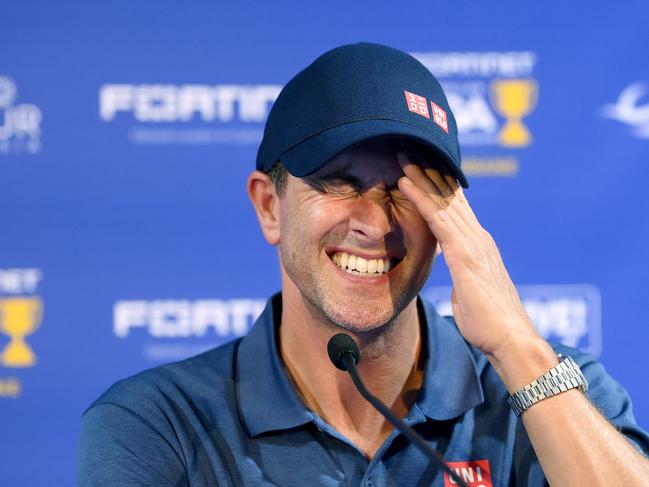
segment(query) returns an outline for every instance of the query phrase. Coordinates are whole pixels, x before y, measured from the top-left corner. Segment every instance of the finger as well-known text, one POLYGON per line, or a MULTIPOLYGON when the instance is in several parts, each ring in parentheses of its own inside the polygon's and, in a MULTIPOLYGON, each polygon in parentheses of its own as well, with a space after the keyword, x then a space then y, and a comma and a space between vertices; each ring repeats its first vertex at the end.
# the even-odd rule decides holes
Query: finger
MULTIPOLYGON (((406 176, 399 179, 398 186, 405 196, 412 202, 439 242, 443 250, 446 244, 456 241, 460 238, 464 238, 466 228, 460 228, 457 223, 458 218, 448 213, 442 205, 440 199, 431 198, 429 194, 406 176)), ((466 227, 462 223, 460 227, 466 227)))
POLYGON ((437 240, 442 251, 446 257, 446 262, 451 272, 467 263, 473 262, 480 251, 476 244, 481 241, 483 230, 479 225, 467 225, 462 214, 468 206, 442 207, 437 203, 425 192, 406 177, 401 177, 398 182, 399 188, 408 199, 413 203, 420 214, 437 240))
MULTIPOLYGON (((454 197, 460 202, 462 207, 466 207, 466 211, 461 211, 461 216, 468 226, 469 225, 474 226, 479 223, 476 216, 468 202, 462 187, 453 175, 446 173, 444 177, 447 183, 452 189, 454 197)), ((449 206, 455 207, 455 201, 449 206)))
POLYGON ((444 177, 447 183, 453 192, 457 192, 456 191, 460 186, 455 177, 449 173, 445 173, 444 177))
POLYGON ((457 226, 462 229, 465 234, 468 234, 479 227, 479 223, 464 194, 462 188, 453 176, 446 171, 442 174, 440 170, 433 167, 425 170, 426 174, 432 179, 438 188, 443 188, 443 199, 439 204, 446 209, 450 216, 456 219, 457 226), (461 204, 457 205, 457 199, 461 204), (439 180, 443 178, 443 183, 439 180))
MULTIPOLYGON (((430 226, 430 215, 423 214, 426 212, 434 212, 442 209, 446 209, 446 216, 454 221, 454 226, 460 235, 470 239, 477 232, 482 229, 471 209, 466 202, 458 204, 457 197, 458 194, 463 198, 463 193, 455 193, 454 196, 446 197, 440 194, 439 188, 434 183, 427 175, 421 175, 422 170, 418 165, 406 164, 403 169, 407 177, 412 181, 413 177, 421 177, 424 179, 417 186, 428 199, 433 201, 433 205, 415 201, 412 196, 412 192, 402 191, 415 205, 424 218, 430 226)), ((431 231, 435 232, 431 226, 431 231)))
POLYGON ((404 152, 400 151, 398 153, 398 161, 404 173, 412 182, 426 193, 440 197, 444 196, 442 190, 436 185, 435 181, 428 176, 421 167, 421 166, 409 160, 404 152))
MULTIPOLYGON (((481 227, 467 201, 459 185, 451 176, 449 181, 433 168, 428 168, 424 171, 420 165, 412 163, 408 158, 406 151, 398 151, 398 161, 407 177, 426 193, 436 204, 434 205, 435 211, 440 208, 446 209, 449 217, 455 220, 455 225, 462 234, 468 238, 475 232, 480 231, 481 227), (456 189, 452 191, 448 182, 455 183, 456 189), (462 204, 457 205, 458 198, 462 204)), ((430 207, 430 205, 421 206, 414 202, 421 214, 424 207, 430 207)))
POLYGON ((463 191, 463 188, 458 184, 455 190, 455 204, 452 206, 457 206, 462 209, 461 213, 463 219, 467 225, 474 227, 481 227, 481 226, 478 220, 463 191))
POLYGON ((445 177, 439 172, 439 170, 433 167, 427 167, 423 170, 427 176, 434 181, 437 187, 441 190, 442 194, 446 197, 452 197, 454 193, 447 181, 445 177))
POLYGON ((476 234, 480 232, 482 228, 469 205, 461 202, 456 197, 445 209, 449 217, 453 219, 456 225, 463 235, 470 239, 475 238, 476 234))
POLYGON ((432 180, 440 191, 445 196, 451 196, 453 193, 451 188, 444 178, 444 167, 434 163, 428 158, 421 155, 421 154, 415 147, 409 146, 402 147, 402 152, 409 161, 414 163, 423 169, 424 173, 432 180))
POLYGON ((438 170, 443 175, 450 173, 447 165, 439 159, 439 157, 434 155, 429 152, 422 152, 422 150, 415 145, 405 144, 400 147, 401 149, 410 160, 425 168, 433 168, 438 170))

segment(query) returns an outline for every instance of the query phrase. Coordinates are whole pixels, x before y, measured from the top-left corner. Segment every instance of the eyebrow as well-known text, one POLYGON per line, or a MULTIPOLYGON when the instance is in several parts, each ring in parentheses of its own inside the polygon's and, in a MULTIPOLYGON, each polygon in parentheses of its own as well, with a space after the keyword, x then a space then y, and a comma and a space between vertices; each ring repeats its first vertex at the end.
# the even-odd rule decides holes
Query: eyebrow
MULTIPOLYGON (((320 187, 328 182, 335 181, 340 181, 348 183, 358 191, 363 191, 372 186, 372 184, 346 172, 349 167, 343 167, 343 168, 332 171, 319 177, 313 177, 311 176, 304 178, 309 185, 320 187)), ((398 189, 398 181, 396 181, 392 184, 387 185, 386 190, 391 191, 398 189)))
POLYGON ((314 182, 321 181, 328 181, 339 180, 350 183, 352 185, 357 188, 363 188, 363 181, 359 178, 349 173, 350 165, 348 164, 340 168, 335 169, 320 176, 309 176, 305 178, 308 181, 314 182))

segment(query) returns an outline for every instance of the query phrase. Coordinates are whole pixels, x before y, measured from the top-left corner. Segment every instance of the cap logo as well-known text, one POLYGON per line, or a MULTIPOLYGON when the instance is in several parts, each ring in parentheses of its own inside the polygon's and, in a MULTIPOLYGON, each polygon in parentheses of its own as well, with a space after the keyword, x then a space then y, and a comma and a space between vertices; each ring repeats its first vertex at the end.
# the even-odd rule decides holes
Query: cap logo
POLYGON ((430 119, 426 98, 404 90, 404 92, 406 99, 409 112, 413 112, 430 119))
MULTIPOLYGON (((404 90, 404 92, 406 99, 408 110, 429 119, 431 119, 427 104, 427 99, 424 97, 404 90)), ((435 124, 444 130, 447 134, 449 133, 448 126, 448 120, 446 111, 438 105, 432 101, 430 102, 433 116, 432 118, 435 124)))
POLYGON ((448 134, 449 130, 448 129, 448 123, 446 111, 432 101, 431 102, 431 106, 433 114, 433 121, 440 127, 448 134))

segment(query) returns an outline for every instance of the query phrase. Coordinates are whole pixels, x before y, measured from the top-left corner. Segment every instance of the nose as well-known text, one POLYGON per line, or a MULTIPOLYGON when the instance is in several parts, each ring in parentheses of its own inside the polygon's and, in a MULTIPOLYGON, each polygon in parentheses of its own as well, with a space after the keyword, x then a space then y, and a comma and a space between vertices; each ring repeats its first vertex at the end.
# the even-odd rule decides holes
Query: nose
POLYGON ((388 195, 385 191, 378 189, 372 189, 362 194, 353 201, 349 221, 350 231, 361 241, 373 242, 378 241, 382 241, 390 234, 395 231, 395 221, 391 209, 390 199, 388 195))

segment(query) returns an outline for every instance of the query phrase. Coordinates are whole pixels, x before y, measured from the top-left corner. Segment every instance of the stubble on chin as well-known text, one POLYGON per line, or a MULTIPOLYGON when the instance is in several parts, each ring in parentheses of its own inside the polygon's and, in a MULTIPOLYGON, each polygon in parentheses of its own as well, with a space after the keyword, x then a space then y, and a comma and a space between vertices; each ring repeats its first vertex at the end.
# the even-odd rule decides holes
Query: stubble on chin
POLYGON ((341 328, 355 335, 382 333, 390 329, 400 315, 416 297, 430 271, 430 264, 424 278, 419 276, 420 285, 402 282, 398 286, 390 288, 384 296, 378 297, 359 289, 354 292, 354 296, 345 295, 342 289, 336 289, 329 279, 336 279, 323 272, 314 272, 300 253, 295 251, 295 248, 309 248, 300 245, 289 249, 279 247, 281 265, 286 278, 291 281, 291 286, 300 298, 304 306, 315 321, 335 331, 341 328))
POLYGON ((318 291, 313 296, 303 293, 304 297, 308 300, 310 305, 333 327, 341 328, 357 335, 365 333, 379 331, 383 328, 388 328, 411 301, 405 294, 390 297, 377 300, 376 297, 360 294, 354 297, 346 296, 338 296, 332 291, 327 289, 325 285, 315 287, 318 291))

